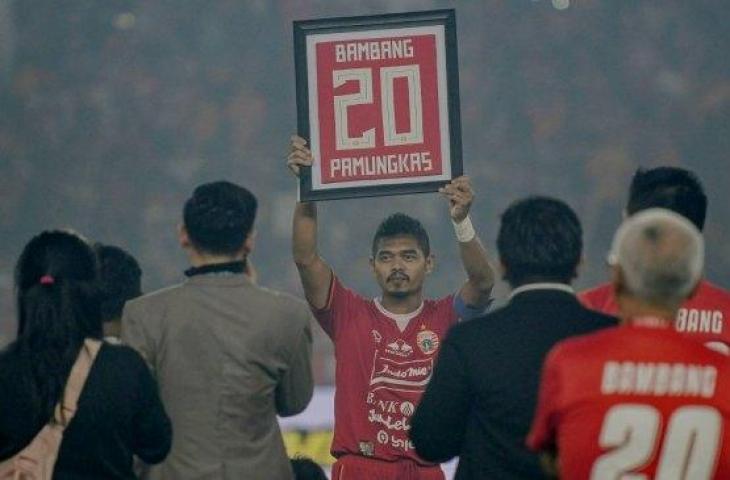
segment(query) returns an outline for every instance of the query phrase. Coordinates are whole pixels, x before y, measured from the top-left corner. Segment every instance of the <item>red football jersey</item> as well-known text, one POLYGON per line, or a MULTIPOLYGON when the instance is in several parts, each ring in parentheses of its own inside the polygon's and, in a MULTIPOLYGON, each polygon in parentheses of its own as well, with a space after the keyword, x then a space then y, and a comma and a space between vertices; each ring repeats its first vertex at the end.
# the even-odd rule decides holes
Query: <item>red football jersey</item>
POLYGON ((346 454, 355 454, 390 461, 409 458, 423 465, 432 465, 417 456, 408 435, 410 419, 431 376, 439 345, 449 327, 458 320, 453 307, 453 295, 436 301, 425 300, 418 314, 410 320, 405 330, 401 332, 395 321, 378 308, 374 300, 367 299, 346 288, 334 276, 327 308, 313 311, 321 326, 334 342, 336 362, 335 421, 334 437, 331 452, 336 457, 346 454))
POLYGON ((622 326, 567 340, 555 346, 546 359, 536 414, 527 442, 534 451, 557 449, 561 479, 592 480, 627 478, 705 480, 730 478, 730 366, 728 357, 689 340, 666 326, 662 327, 622 326))
MULTIPOLYGON (((678 312, 675 327, 678 331, 705 342, 721 342, 730 347, 730 326, 725 322, 730 322, 730 293, 708 282, 703 280, 692 298, 688 299, 678 312)), ((579 294, 579 298, 586 307, 612 315, 616 315, 619 311, 615 301, 613 286, 608 283, 583 292, 579 294)))

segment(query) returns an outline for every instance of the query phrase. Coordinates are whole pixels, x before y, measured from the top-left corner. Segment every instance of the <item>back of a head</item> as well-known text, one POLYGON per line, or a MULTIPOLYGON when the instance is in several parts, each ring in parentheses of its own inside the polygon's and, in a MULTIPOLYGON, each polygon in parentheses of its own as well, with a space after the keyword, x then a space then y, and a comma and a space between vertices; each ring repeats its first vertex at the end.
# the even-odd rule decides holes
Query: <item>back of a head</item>
POLYGON ((30 402, 39 415, 49 415, 61 394, 64 383, 81 345, 86 337, 100 338, 102 333, 99 310, 96 255, 90 245, 77 234, 65 231, 46 231, 35 237, 26 245, 17 263, 15 271, 18 312, 18 338, 11 345, 9 351, 18 356, 22 371, 18 373, 27 379, 35 388, 36 394, 30 402))
POLYGON ((200 251, 212 254, 229 255, 240 251, 252 230, 257 210, 257 201, 254 195, 246 189, 225 180, 201 185, 195 189, 191 198, 186 201, 183 214, 185 228, 194 247, 200 251))
POLYGON ((637 169, 631 183, 628 203, 626 209, 627 215, 632 215, 640 211, 652 208, 661 208, 670 210, 689 219, 701 232, 704 226, 707 208, 707 199, 702 186, 696 175, 685 169, 674 167, 660 167, 647 170, 637 169))
POLYGON ((372 254, 375 255, 379 247, 379 243, 381 239, 402 236, 409 236, 414 238, 425 256, 430 256, 430 243, 428 234, 422 224, 416 219, 400 212, 391 215, 382 221, 378 227, 373 238, 372 247, 372 254))
POLYGON ((692 292, 702 275, 704 259, 704 243, 700 231, 684 217, 666 209, 648 209, 628 218, 617 231, 613 241, 609 262, 619 268, 622 274, 623 288, 632 296, 651 305, 673 309, 678 307, 692 292))
POLYGON ((291 463, 295 480, 326 480, 327 478, 326 474, 320 466, 309 458, 299 457, 291 459, 291 463))
POLYGON ((101 312, 102 321, 108 322, 120 319, 124 305, 128 301, 141 295, 141 281, 142 271, 136 259, 129 253, 119 247, 97 243, 93 246, 98 257, 101 312))
POLYGON ((505 279, 514 287, 534 281, 551 281, 569 284, 575 276, 582 253, 582 228, 574 211, 562 201, 547 197, 534 196, 517 201, 508 207, 501 217, 501 222, 497 243, 500 259, 505 268, 505 279))
POLYGON ((73 328, 86 335, 99 335, 101 330, 100 326, 97 284, 97 265, 94 251, 84 239, 75 233, 64 231, 46 231, 35 237, 26 245, 17 263, 15 271, 19 319, 18 324, 18 337, 22 338, 28 335, 41 335, 52 332, 59 328, 73 328))

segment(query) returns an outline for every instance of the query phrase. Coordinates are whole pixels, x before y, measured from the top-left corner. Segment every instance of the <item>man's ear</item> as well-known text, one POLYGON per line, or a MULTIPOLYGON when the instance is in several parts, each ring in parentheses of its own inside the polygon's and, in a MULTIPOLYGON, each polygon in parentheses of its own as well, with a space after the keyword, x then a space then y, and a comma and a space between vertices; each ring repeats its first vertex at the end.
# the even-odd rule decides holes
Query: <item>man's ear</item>
POLYGON ((243 252, 245 256, 251 254, 255 246, 256 230, 252 230, 247 236, 243 246, 243 252))
POLYGON ((177 229, 178 231, 178 238, 180 246, 184 249, 188 249, 192 247, 192 243, 190 239, 187 231, 184 224, 179 224, 177 229))
POLYGON ((620 266, 616 264, 617 265, 611 265, 611 283, 613 286, 616 298, 624 294, 626 290, 625 280, 623 272, 621 270, 620 266))
POLYGON ((431 254, 429 254, 426 258, 426 273, 429 274, 433 272, 436 266, 436 260, 435 255, 431 254))

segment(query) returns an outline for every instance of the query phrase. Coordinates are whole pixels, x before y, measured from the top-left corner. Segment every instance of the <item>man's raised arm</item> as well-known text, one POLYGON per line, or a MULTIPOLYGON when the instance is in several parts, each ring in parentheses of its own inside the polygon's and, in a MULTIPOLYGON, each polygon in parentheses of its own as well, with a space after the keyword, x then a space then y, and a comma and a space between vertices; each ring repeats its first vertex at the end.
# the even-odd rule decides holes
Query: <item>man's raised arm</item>
POLYGON ((473 202, 474 194, 468 177, 464 176, 455 179, 449 184, 438 191, 449 201, 449 211, 455 230, 459 246, 460 254, 468 279, 458 294, 466 305, 478 310, 483 309, 489 304, 492 290, 495 280, 494 272, 490 263, 487 253, 475 231, 469 217, 469 211, 473 202))
MULTIPOLYGON (((321 309, 327 306, 329 291, 332 280, 332 269, 319 255, 317 248, 317 210, 315 202, 298 202, 295 208, 293 222, 292 248, 294 261, 298 269, 305 295, 311 306, 317 309, 321 309)), ((298 136, 292 136, 287 164, 290 170, 298 177, 301 167, 312 167, 312 156, 305 140, 298 136)))

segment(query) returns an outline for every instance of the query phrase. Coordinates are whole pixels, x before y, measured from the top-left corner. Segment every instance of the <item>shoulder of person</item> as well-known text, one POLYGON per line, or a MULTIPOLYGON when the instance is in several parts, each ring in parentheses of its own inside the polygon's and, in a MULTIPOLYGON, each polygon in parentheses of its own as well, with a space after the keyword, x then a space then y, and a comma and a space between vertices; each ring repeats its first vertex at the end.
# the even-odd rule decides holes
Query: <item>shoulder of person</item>
POLYGON ((477 328, 490 330, 493 329, 499 329, 503 326, 502 321, 516 315, 516 311, 519 305, 516 305, 512 302, 507 302, 495 307, 490 308, 490 310, 484 314, 472 320, 460 323, 460 325, 470 325, 468 324, 481 325, 477 328))
POLYGON ((170 302, 174 302, 179 297, 184 294, 183 288, 184 284, 178 284, 171 286, 151 292, 135 298, 126 302, 125 307, 126 309, 139 310, 146 310, 155 308, 170 302))
POLYGON ((504 321, 509 315, 508 306, 505 305, 478 317, 460 322, 449 329, 448 336, 451 343, 458 343, 474 341, 481 342, 485 339, 489 340, 499 335, 504 330, 504 321))
POLYGON ((712 296, 721 300, 726 303, 730 306, 730 290, 724 288, 714 284, 706 280, 702 280, 698 292, 698 296, 703 294, 712 296))
POLYGON ((104 341, 102 348, 100 351, 103 355, 115 360, 124 361, 135 362, 139 361, 145 364, 140 354, 130 346, 122 344, 111 344, 104 341))
POLYGON ((289 313, 293 314, 298 313, 304 313, 308 314, 310 311, 308 304, 302 299, 288 293, 266 287, 257 286, 259 293, 267 298, 275 308, 283 313, 289 313))
POLYGON ((592 322, 594 326, 601 327, 605 327, 614 326, 618 325, 619 321, 617 317, 589 308, 581 304, 580 308, 584 317, 581 321, 587 321, 592 322))
POLYGON ((451 294, 443 297, 435 298, 423 298, 424 308, 440 308, 438 307, 447 308, 452 308, 456 297, 458 294, 451 294))
POLYGON ((602 351, 601 346, 608 342, 610 343, 614 341, 617 334, 621 335, 622 330, 618 327, 609 327, 590 332, 571 336, 560 341, 551 349, 551 357, 567 357, 585 355, 591 357, 595 356, 595 351, 602 351))
POLYGON ((305 301, 291 294, 278 290, 267 287, 260 286, 256 286, 259 293, 264 296, 269 298, 273 301, 287 308, 306 308, 307 305, 305 301))
POLYGON ((114 365, 115 371, 130 371, 130 369, 135 369, 146 370, 147 366, 142 357, 136 350, 126 345, 115 345, 104 343, 97 358, 104 362, 114 365), (121 370, 117 370, 117 367, 125 367, 121 370))
POLYGON ((578 293, 578 298, 585 299, 602 298, 606 296, 611 294, 613 288, 610 283, 605 283, 583 290, 578 293))

